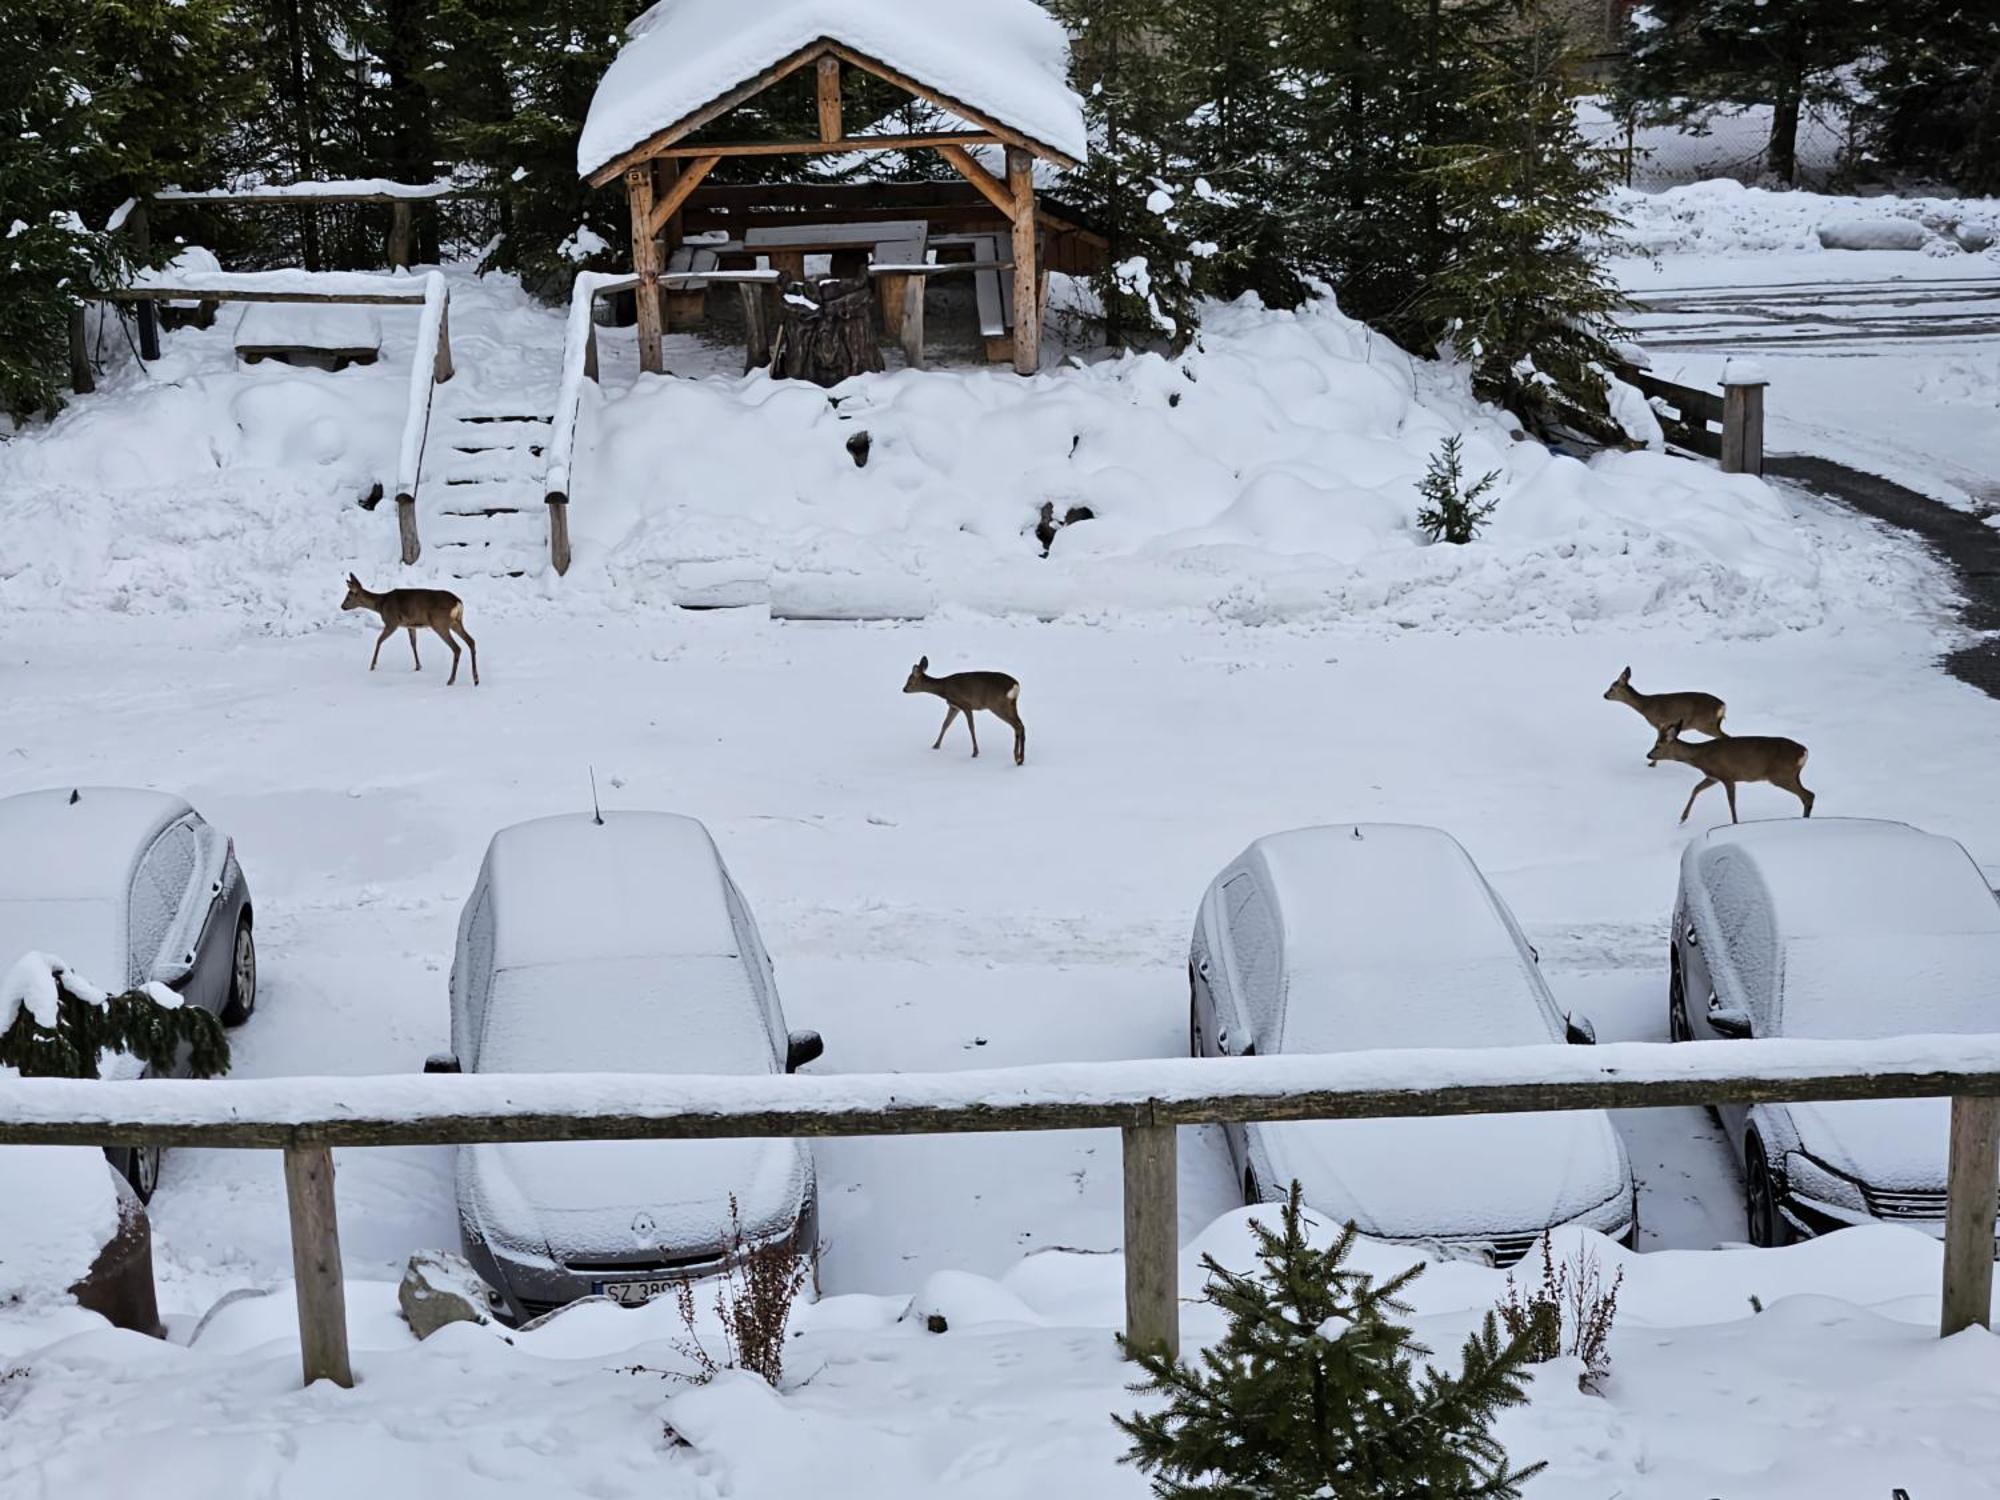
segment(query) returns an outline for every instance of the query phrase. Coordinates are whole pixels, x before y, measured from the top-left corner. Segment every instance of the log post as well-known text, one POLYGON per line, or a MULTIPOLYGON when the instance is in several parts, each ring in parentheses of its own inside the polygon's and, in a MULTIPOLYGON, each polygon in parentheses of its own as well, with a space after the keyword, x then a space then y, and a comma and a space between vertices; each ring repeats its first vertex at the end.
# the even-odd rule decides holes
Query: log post
POLYGON ((639 283, 635 293, 640 364, 642 372, 662 373, 662 310, 660 301, 658 244, 651 229, 654 198, 652 172, 648 163, 628 168, 625 178, 630 210, 633 268, 639 283))
POLYGON ((397 515, 401 549, 401 558, 404 565, 413 565, 421 556, 421 546, 419 537, 414 494, 400 493, 396 497, 397 515))
POLYGON ((571 550, 566 497, 550 495, 547 504, 551 562, 558 576, 566 575, 571 562, 571 550))
POLYGON ((599 381, 598 344, 595 323, 593 319, 587 333, 583 369, 584 376, 593 381, 599 381))
POLYGON ((1724 407, 1720 463, 1723 472, 1762 475, 1764 466, 1764 394, 1767 383, 1760 370, 1748 362, 1730 361, 1725 366, 1723 377, 1724 407))
POLYGON ((391 268, 407 268, 411 263, 411 206, 408 199, 397 198, 392 205, 391 224, 388 246, 388 258, 391 268))
POLYGON ((452 379, 455 373, 450 346, 449 315, 449 295, 447 291, 440 312, 437 347, 435 353, 433 376, 434 383, 445 383, 452 379))
MULTIPOLYGON (((157 303, 147 297, 138 301, 136 308, 139 353, 142 360, 157 361, 161 356, 159 337, 159 320, 157 303)), ((143 260, 150 251, 149 218, 145 204, 141 202, 126 216, 125 231, 130 238, 137 254, 143 260)))
POLYGON ((760 283, 745 281, 738 284, 745 329, 746 351, 745 373, 768 365, 771 357, 769 312, 770 300, 767 288, 760 283))
POLYGON ((819 134, 822 142, 831 143, 844 139, 841 59, 834 54, 825 54, 817 60, 816 97, 819 134))
POLYGON ((1014 297, 1013 363, 1017 374, 1032 375, 1038 371, 1040 362, 1040 325, 1036 254, 1037 228, 1036 203, 1032 172, 1034 156, 1019 147, 1009 146, 1006 151, 1009 191, 1014 204, 1012 242, 1014 297))
POLYGON ((1996 1202, 2000 1193, 2000 1097, 1957 1096, 1952 1099, 1942 1297, 1941 1334, 1947 1337, 1971 1326, 1989 1327, 1995 1256, 1996 1202))
POLYGON ((77 394, 94 393, 96 386, 88 350, 86 305, 79 302, 71 307, 68 322, 68 339, 71 388, 77 394))
POLYGON ((920 370, 926 368, 925 331, 925 301, 928 277, 921 275, 912 275, 906 278, 899 333, 908 368, 920 370))
POLYGON ((330 1148, 319 1145, 292 1145, 283 1149, 304 1381, 308 1386, 320 1379, 329 1379, 341 1387, 351 1388, 354 1383, 349 1356, 334 1187, 334 1166, 330 1148))
POLYGON ((1129 1352, 1149 1351, 1179 1356, 1177 1159, 1175 1127, 1169 1124, 1123 1127, 1123 1183, 1126 1313, 1125 1340, 1129 1352))

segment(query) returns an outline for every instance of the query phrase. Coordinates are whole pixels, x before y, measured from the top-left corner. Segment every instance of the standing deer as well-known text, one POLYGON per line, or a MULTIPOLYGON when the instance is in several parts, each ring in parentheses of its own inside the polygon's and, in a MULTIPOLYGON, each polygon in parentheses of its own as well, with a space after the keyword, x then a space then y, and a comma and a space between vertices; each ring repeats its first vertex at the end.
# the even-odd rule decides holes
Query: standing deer
POLYGON ((455 684, 461 653, 453 632, 462 637, 471 651, 472 682, 479 685, 476 644, 463 625, 464 605, 458 596, 445 590, 400 588, 378 593, 369 590, 350 572, 342 610, 367 609, 377 613, 384 623, 369 668, 375 671, 383 643, 400 627, 408 630, 415 669, 422 670, 415 637, 419 626, 427 626, 443 639, 451 651, 453 663, 447 686, 455 684))
POLYGON ((1701 692, 1641 693, 1630 686, 1631 668, 1627 666, 1604 693, 1604 699, 1626 704, 1640 714, 1657 732, 1656 745, 1647 755, 1648 765, 1656 765, 1662 756, 1661 746, 1670 738, 1669 726, 1678 723, 1719 739, 1725 735, 1722 724, 1726 709, 1725 702, 1713 695, 1701 692))
POLYGON ((975 758, 979 755, 974 717, 976 711, 984 709, 1014 728, 1015 738, 1014 756, 1017 766, 1025 763, 1026 730, 1017 710, 1020 686, 1016 679, 1004 673, 981 671, 959 673, 941 677, 929 677, 927 655, 913 667, 904 687, 904 693, 928 692, 943 698, 949 707, 933 749, 940 748, 944 736, 961 712, 965 715, 975 758))
POLYGON ((1789 791, 1801 800, 1804 816, 1810 818, 1816 796, 1802 784, 1800 777, 1809 752, 1805 746, 1791 739, 1779 737, 1725 737, 1704 742, 1685 742, 1678 738, 1683 726, 1678 721, 1666 728, 1656 749, 1658 757, 1690 764, 1704 775, 1691 794, 1679 821, 1685 823, 1700 792, 1719 782, 1725 787, 1733 823, 1737 820, 1736 789, 1739 782, 1765 782, 1789 791))

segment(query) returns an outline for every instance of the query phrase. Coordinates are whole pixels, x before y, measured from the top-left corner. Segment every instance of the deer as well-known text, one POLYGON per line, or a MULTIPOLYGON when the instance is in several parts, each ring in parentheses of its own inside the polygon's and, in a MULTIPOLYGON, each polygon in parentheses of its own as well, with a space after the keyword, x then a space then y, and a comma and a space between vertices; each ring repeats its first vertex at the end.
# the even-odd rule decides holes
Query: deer
POLYGON ((1021 684, 1013 677, 1000 672, 972 671, 937 677, 929 676, 927 655, 913 667, 903 689, 906 694, 931 693, 943 699, 948 705, 946 716, 932 749, 940 749, 945 734, 962 712, 965 717, 975 759, 979 754, 974 716, 976 711, 984 709, 1014 728, 1014 757, 1017 767, 1025 762, 1026 731, 1017 709, 1021 684))
POLYGON ((1660 758, 1687 763, 1704 774, 1681 813, 1680 822, 1685 823, 1700 792, 1719 782, 1726 788, 1732 823, 1737 822, 1736 787, 1740 782, 1765 782, 1791 792, 1801 800, 1804 817, 1810 818, 1816 797, 1799 779, 1809 754, 1806 746, 1788 738, 1755 736, 1725 737, 1699 742, 1679 739, 1683 725, 1677 720, 1664 731, 1655 751, 1660 758))
POLYGON ((1668 741, 1670 724, 1679 723, 1715 738, 1725 737, 1723 726, 1726 704, 1714 695, 1700 692, 1642 693, 1631 687, 1631 668, 1627 666, 1604 693, 1605 700, 1624 703, 1640 714, 1657 732, 1656 744, 1647 757, 1648 766, 1656 766, 1662 757, 1660 746, 1668 741))
POLYGON ((464 604, 458 596, 446 590, 401 588, 377 593, 366 588, 352 572, 347 577, 347 592, 342 605, 343 610, 367 609, 377 613, 384 623, 370 663, 370 672, 376 669, 383 643, 399 628, 408 629, 415 670, 422 670, 416 640, 418 626, 427 626, 443 639, 451 651, 453 664, 446 686, 455 685, 461 652, 453 631, 470 647, 473 686, 479 685, 476 642, 464 628, 464 604))

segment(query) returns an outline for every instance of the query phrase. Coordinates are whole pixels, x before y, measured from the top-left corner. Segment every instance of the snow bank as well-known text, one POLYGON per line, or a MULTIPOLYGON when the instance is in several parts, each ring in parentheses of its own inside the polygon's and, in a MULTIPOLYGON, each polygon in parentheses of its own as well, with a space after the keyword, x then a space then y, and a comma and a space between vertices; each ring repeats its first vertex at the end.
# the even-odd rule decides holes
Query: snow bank
POLYGON ((1079 161, 1088 151, 1081 102, 1067 86, 1067 41, 1059 24, 1032 0, 956 0, 944 25, 929 0, 770 0, 748 8, 738 0, 661 0, 628 27, 629 39, 598 84, 578 144, 578 172, 586 176, 641 140, 675 123, 730 89, 824 37, 887 65, 945 97, 1079 161))
POLYGON ((38 1147, 0 1146, 0 1305, 19 1300, 38 1302, 61 1296, 87 1273, 100 1250, 117 1230, 118 1196, 102 1151, 94 1147, 38 1147))
MULTIPOLYGON (((1839 248, 1924 249, 1946 256, 1960 255, 1968 245, 1989 244, 2000 225, 2000 199, 1847 196, 1756 188, 1723 178, 1650 193, 1619 188, 1612 192, 1612 205, 1626 224, 1613 238, 1619 253, 1634 255, 1750 255, 1773 251, 1819 251, 1839 248)), ((1986 272, 1983 261, 1967 261, 1970 275, 1986 272)))

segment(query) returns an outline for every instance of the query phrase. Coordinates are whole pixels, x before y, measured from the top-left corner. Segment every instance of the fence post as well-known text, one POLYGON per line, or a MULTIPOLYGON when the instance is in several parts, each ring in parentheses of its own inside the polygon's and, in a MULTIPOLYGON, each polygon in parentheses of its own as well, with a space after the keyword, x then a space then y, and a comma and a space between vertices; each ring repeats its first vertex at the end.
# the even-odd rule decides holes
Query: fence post
POLYGON ((1126 1327, 1126 1343, 1131 1352, 1152 1351, 1175 1357, 1179 1355, 1177 1159, 1175 1125, 1142 1125, 1122 1127, 1126 1327))
POLYGON ((324 1377, 347 1389, 353 1385, 345 1321, 344 1291, 334 1191, 334 1169, 330 1147, 309 1144, 286 1146, 284 1159, 304 1381, 307 1386, 324 1377))
POLYGON ((1733 359, 1726 361, 1721 383, 1724 391, 1724 413, 1721 458, 1721 470, 1726 473, 1743 473, 1761 476, 1764 468, 1764 392, 1768 382, 1760 366, 1754 360, 1733 359))
POLYGON ((71 387, 76 394, 89 394, 96 390, 94 373, 89 356, 87 332, 87 306, 79 301, 71 307, 68 322, 68 337, 71 387))
POLYGON ((1952 1101, 1948 1175, 1947 1218, 1944 1251, 1941 1334, 1947 1337, 1973 1325, 1989 1327, 1994 1270, 1996 1199, 2000 1197, 2000 1097, 1956 1096, 1952 1101))
POLYGON ((396 497, 397 515, 402 563, 407 566, 415 564, 421 555, 421 545, 419 537, 414 494, 399 493, 396 497))
POLYGON ((433 374, 434 383, 440 384, 450 381, 455 374, 450 345, 449 316, 449 290, 444 293, 438 328, 438 337, 433 374))
POLYGON ((569 531, 567 499, 549 496, 546 506, 548 514, 551 564, 558 576, 566 575, 572 559, 569 531))
POLYGON ((398 197, 392 205, 391 226, 388 247, 388 257, 391 268, 407 268, 411 263, 412 221, 411 205, 408 199, 398 197))

